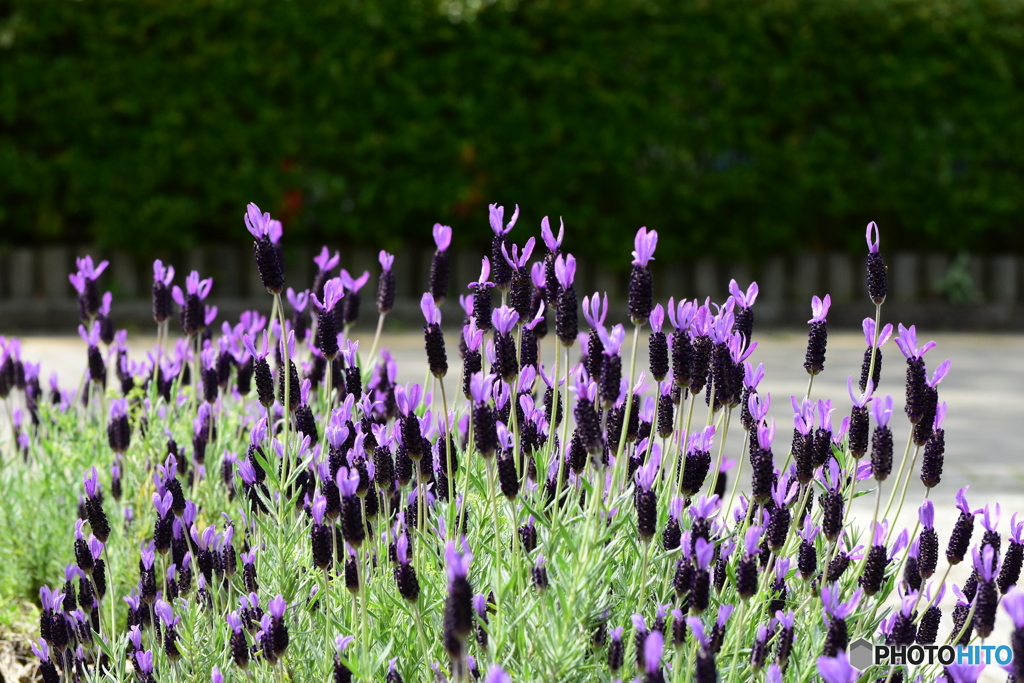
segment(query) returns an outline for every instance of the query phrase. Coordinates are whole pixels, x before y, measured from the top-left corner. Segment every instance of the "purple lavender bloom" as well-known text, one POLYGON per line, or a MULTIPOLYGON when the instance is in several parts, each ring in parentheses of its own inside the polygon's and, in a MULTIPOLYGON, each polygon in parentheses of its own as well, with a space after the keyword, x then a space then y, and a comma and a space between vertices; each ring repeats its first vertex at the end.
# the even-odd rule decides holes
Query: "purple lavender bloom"
POLYGON ((659 472, 661 456, 660 448, 655 445, 650 456, 645 464, 638 469, 635 476, 637 483, 643 491, 648 492, 650 491, 659 472))
POLYGON ((555 267, 556 278, 563 289, 567 289, 572 288, 576 270, 576 261, 573 255, 569 254, 564 257, 561 254, 556 258, 555 267))
POLYGON ((816 295, 812 297, 812 317, 807 323, 824 322, 831 304, 830 295, 826 294, 823 300, 816 296, 816 295))
POLYGON ((1009 616, 1016 629, 1024 629, 1024 592, 1019 587, 1015 586, 1006 593, 1002 600, 1002 606, 1009 616))
POLYGON ((518 313, 513 309, 507 306, 502 306, 492 312, 492 323, 498 332, 502 334, 509 334, 514 327, 519 318, 518 313))
POLYGON ((99 486, 97 469, 94 465, 86 474, 84 480, 84 487, 87 497, 91 499, 96 497, 99 486))
POLYGON ((170 511, 173 501, 173 495, 169 492, 165 492, 162 497, 159 493, 155 492, 152 495, 152 501, 157 512, 161 518, 165 518, 170 511))
POLYGON ((335 475, 336 483, 343 497, 350 497, 355 496, 359 485, 360 477, 358 470, 344 467, 340 467, 335 475))
POLYGON ((886 395, 883 399, 879 399, 874 401, 872 408, 875 420, 878 425, 882 427, 886 427, 893 411, 893 399, 891 395, 886 395))
POLYGON ((598 334, 604 347, 603 353, 608 356, 618 356, 625 339, 625 328, 621 325, 615 325, 609 334, 602 325, 597 328, 598 334))
POLYGON ((986 666, 985 664, 979 664, 975 665, 954 663, 945 667, 945 671, 952 679, 952 683, 977 683, 986 666))
POLYGON ((917 347, 917 343, 916 326, 913 325, 906 329, 901 323, 898 328, 898 337, 894 340, 897 346, 907 359, 919 359, 923 357, 928 350, 938 345, 935 341, 930 341, 920 348, 917 347))
POLYGON ((88 255, 82 258, 76 258, 76 265, 79 272, 69 275, 69 280, 71 283, 80 294, 84 293, 88 282, 93 282, 99 278, 102 273, 110 263, 105 260, 94 266, 91 256, 88 255))
POLYGON ((151 674, 153 670, 153 654, 152 650, 148 650, 144 651, 139 651, 135 653, 135 660, 140 671, 144 674, 151 674))
POLYGON ((738 306, 743 309, 750 309, 754 304, 759 292, 758 284, 755 281, 750 284, 745 293, 741 290, 736 280, 732 279, 729 285, 729 291, 738 306))
POLYGON ((695 557, 698 568, 703 570, 707 570, 711 563, 714 553, 714 544, 708 542, 702 538, 698 538, 695 547, 695 557))
POLYGON ((211 673, 211 683, 224 683, 224 677, 220 670, 218 666, 214 666, 211 673))
POLYGON ((282 619, 287 608, 287 604, 282 595, 279 594, 271 599, 268 605, 268 610, 273 619, 278 620, 282 619))
MULTIPOLYGON (((441 311, 438 307, 433 297, 430 293, 423 293, 420 304, 421 310, 428 325, 437 324, 438 326, 441 322, 441 311)), ((496 315, 498 311, 493 312, 496 315)))
POLYGON ((644 641, 644 662, 645 668, 648 674, 655 674, 660 668, 662 656, 664 648, 664 635, 659 631, 653 631, 647 635, 644 641))
POLYGON ((518 245, 512 245, 512 254, 510 256, 505 244, 501 244, 501 251, 506 262, 514 269, 519 269, 524 268, 529 259, 532 254, 536 241, 534 237, 530 237, 520 253, 518 245))
POLYGON ((636 234, 634 242, 635 249, 632 253, 633 259, 632 264, 643 268, 647 267, 649 261, 654 260, 653 255, 657 245, 658 235, 654 230, 648 231, 646 227, 642 227, 636 234))
POLYGON ((836 657, 818 657, 817 664, 818 671, 825 683, 854 683, 860 678, 860 672, 850 664, 845 651, 840 651, 836 657))
POLYGON ((447 541, 445 548, 445 563, 449 582, 453 582, 457 579, 466 578, 468 574, 473 555, 468 549, 468 545, 463 537, 462 544, 462 553, 458 551, 455 541, 447 541))
POLYGON ((512 683, 512 679, 499 664, 492 664, 488 669, 483 683, 512 683))
POLYGON ((973 566, 983 580, 987 583, 992 581, 996 575, 997 563, 995 555, 995 550, 991 546, 986 545, 981 553, 976 545, 972 550, 973 566))

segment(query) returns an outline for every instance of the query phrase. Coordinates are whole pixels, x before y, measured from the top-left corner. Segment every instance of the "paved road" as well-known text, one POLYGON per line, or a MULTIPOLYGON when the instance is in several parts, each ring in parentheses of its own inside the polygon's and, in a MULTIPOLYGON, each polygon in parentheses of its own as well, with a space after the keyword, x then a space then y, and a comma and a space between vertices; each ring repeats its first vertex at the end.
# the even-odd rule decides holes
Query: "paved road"
MULTIPOLYGON (((941 485, 930 494, 937 507, 937 529, 944 540, 955 521, 954 495, 961 486, 970 485, 969 500, 973 506, 1000 503, 1004 512, 1001 529, 1005 535, 1011 513, 1024 510, 1024 335, 934 334, 924 333, 919 340, 935 339, 939 345, 926 356, 930 369, 947 358, 952 359, 952 370, 940 386, 940 399, 948 402, 945 470, 941 485)), ((809 379, 802 366, 807 336, 799 333, 771 333, 754 337, 760 342, 751 360, 765 363, 766 375, 760 391, 772 393, 771 416, 776 419, 780 442, 775 452, 785 452, 792 429, 791 395, 803 396, 809 379)), ((861 334, 843 333, 830 335, 825 371, 815 378, 811 397, 832 399, 836 406, 836 423, 850 410, 846 384, 848 375, 858 375, 865 344, 861 334)), ((86 357, 82 341, 69 337, 30 337, 23 340, 23 357, 42 363, 44 384, 52 369, 58 371, 63 387, 77 386, 86 357)), ((892 422, 899 460, 909 427, 902 411, 906 363, 892 341, 885 347, 880 393, 892 393, 896 406, 892 422)), ((382 345, 390 350, 399 362, 399 382, 422 382, 426 371, 421 337, 415 333, 386 336, 382 345)), ((900 523, 913 526, 924 490, 915 474, 900 523)), ((866 496, 856 504, 855 515, 866 524, 871 516, 872 496, 866 496)), ((448 336, 452 372, 449 387, 459 380, 454 334, 448 336)), ((727 443, 727 453, 739 454, 743 431, 733 428, 727 443)), ((995 642, 1006 642, 1009 627, 1005 616, 1000 614, 995 642)), ((959 584, 970 574, 964 563, 950 577, 959 584)), ((552 337, 547 338, 541 357, 550 361, 553 357, 552 337)), ((134 349, 140 351, 151 346, 152 338, 133 339, 134 349)), ((646 348, 638 350, 638 368, 646 367, 646 348)), ((372 339, 360 336, 363 350, 367 351, 372 339)), ((949 593, 944 605, 950 609, 953 603, 949 593)), ((1004 680, 991 671, 991 680, 1004 680)), ((883 505, 889 488, 883 489, 883 505)))

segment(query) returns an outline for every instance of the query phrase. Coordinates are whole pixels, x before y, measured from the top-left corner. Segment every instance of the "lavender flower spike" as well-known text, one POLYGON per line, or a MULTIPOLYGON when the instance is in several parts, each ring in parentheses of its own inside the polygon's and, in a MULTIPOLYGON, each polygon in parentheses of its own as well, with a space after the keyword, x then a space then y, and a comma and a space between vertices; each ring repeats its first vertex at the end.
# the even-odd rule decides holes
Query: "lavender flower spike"
POLYGON ((512 679, 499 664, 493 664, 489 667, 483 683, 512 683, 512 679))

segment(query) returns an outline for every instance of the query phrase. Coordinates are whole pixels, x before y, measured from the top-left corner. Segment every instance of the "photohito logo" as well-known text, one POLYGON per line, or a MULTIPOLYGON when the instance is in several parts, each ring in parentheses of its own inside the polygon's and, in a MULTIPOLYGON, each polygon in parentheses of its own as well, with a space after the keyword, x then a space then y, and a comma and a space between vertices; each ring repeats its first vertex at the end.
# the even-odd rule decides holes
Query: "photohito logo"
POLYGON ((1013 660, 1012 649, 1006 645, 978 645, 964 646, 938 645, 915 645, 903 646, 874 644, 866 639, 860 638, 850 643, 848 650, 849 663, 858 670, 863 671, 873 665, 931 665, 936 663, 946 666, 954 663, 968 665, 993 665, 1005 666, 1013 660))

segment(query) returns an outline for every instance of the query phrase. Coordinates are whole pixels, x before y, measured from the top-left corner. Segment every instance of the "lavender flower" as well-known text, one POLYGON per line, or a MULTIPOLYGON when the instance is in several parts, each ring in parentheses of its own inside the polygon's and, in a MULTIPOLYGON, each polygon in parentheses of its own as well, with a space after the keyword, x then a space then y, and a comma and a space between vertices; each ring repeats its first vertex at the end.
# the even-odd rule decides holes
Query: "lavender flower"
POLYGON ((829 657, 823 656, 818 658, 817 663, 817 669, 822 678, 825 683, 855 683, 860 677, 860 671, 854 668, 850 663, 845 652, 840 652, 834 657, 829 657))
POLYGON ((956 493, 957 509, 961 511, 955 524, 948 543, 946 553, 946 559, 952 565, 959 564, 964 558, 969 546, 974 527, 974 517, 983 511, 981 509, 973 510, 969 507, 965 494, 970 486, 965 486, 956 493))
POLYGON ((1007 593, 1002 602, 1002 606, 1010 617, 1014 629, 1010 639, 1013 656, 1013 672, 1019 681, 1024 677, 1024 592, 1015 587, 1007 593))
POLYGON ((643 226, 635 235, 633 257, 633 267, 630 278, 628 302, 630 317, 635 325, 642 325, 646 323, 650 315, 653 304, 653 279, 648 265, 652 258, 657 245, 658 235, 656 231, 649 231, 643 226))
POLYGON ((444 341, 444 336, 440 326, 441 320, 441 312, 437 305, 434 296, 425 292, 421 299, 421 309, 426 320, 423 330, 424 334, 425 346, 429 369, 434 377, 442 378, 447 374, 448 367, 444 341))
POLYGON ((338 341, 338 323, 335 311, 337 304, 344 298, 344 286, 339 278, 333 278, 324 283, 323 287, 322 302, 316 293, 310 295, 310 299, 317 311, 317 326, 315 343, 317 348, 327 361, 333 361, 339 352, 338 341))
POLYGON ((201 281, 198 271, 193 271, 186 277, 186 288, 184 292, 176 285, 172 288, 172 297, 181 309, 180 316, 182 329, 186 336, 190 337, 198 333, 205 325, 205 317, 202 303, 209 294, 213 283, 212 277, 201 281))
POLYGON ((440 305, 446 298, 450 274, 450 260, 448 249, 451 243, 452 233, 452 228, 438 223, 433 226, 432 233, 436 246, 436 250, 432 259, 429 277, 429 283, 430 293, 435 304, 440 305))
POLYGON ((508 223, 504 226, 504 207, 492 203, 489 207, 489 222, 494 235, 491 247, 491 256, 495 285, 502 291, 507 291, 512 280, 512 268, 504 261, 502 253, 503 248, 507 249, 510 243, 508 234, 514 226, 519 216, 519 208, 517 204, 515 210, 508 223))
POLYGON ((872 406, 876 424, 872 437, 871 461, 873 477, 879 482, 883 481, 891 474, 893 457, 893 436, 888 424, 893 408, 893 398, 887 394, 884 399, 877 399, 872 406))
POLYGON ((247 206, 247 212, 244 218, 248 230, 255 240, 253 245, 256 264, 263 284, 271 294, 280 295, 284 287, 284 263, 276 243, 281 229, 279 222, 271 219, 269 213, 261 213, 259 208, 253 202, 247 206))
POLYGON ((389 312, 393 309, 394 304, 396 289, 395 275, 392 269, 395 257, 382 249, 379 253, 378 259, 382 269, 378 283, 377 306, 379 313, 383 315, 389 312))
POLYGON ((744 347, 748 347, 752 339, 752 334, 754 319, 752 308, 759 292, 759 288, 756 282, 752 282, 744 293, 734 278, 729 285, 729 291, 736 305, 734 324, 733 330, 741 335, 744 347))
POLYGON ((570 347, 575 344, 578 333, 578 309, 576 293, 573 285, 576 269, 576 262, 573 255, 569 254, 563 257, 560 253, 555 260, 554 270, 561 289, 556 310, 556 334, 564 347, 570 347))
POLYGON ((872 302, 879 306, 884 302, 887 294, 887 269, 879 252, 880 239, 877 225, 873 221, 868 224, 866 231, 866 239, 869 251, 866 263, 868 292, 872 302))
POLYGON ((98 314, 100 307, 99 289, 96 282, 108 265, 108 261, 103 261, 94 266, 91 256, 76 259, 77 272, 69 275, 69 280, 78 293, 78 304, 79 318, 83 323, 92 319, 98 314))
POLYGON ((826 294, 823 300, 816 296, 812 296, 812 317, 808 322, 811 326, 808 338, 808 342, 804 365, 807 372, 813 376, 820 373, 823 369, 825 361, 825 354, 827 339, 827 327, 826 318, 831 302, 830 296, 826 294))

